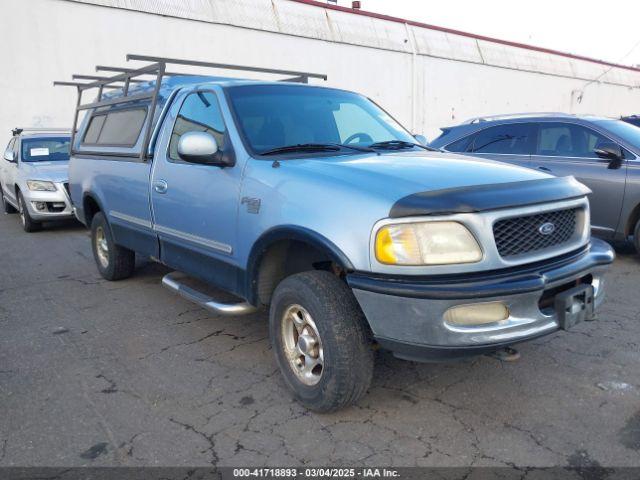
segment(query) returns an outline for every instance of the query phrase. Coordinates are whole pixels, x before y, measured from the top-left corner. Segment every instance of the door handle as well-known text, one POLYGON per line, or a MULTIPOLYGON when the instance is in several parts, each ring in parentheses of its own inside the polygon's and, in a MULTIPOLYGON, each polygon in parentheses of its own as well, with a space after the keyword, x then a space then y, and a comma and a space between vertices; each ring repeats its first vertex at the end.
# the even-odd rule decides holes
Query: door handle
POLYGON ((162 194, 166 193, 168 189, 168 185, 166 181, 162 180, 157 180, 159 181, 154 182, 153 186, 155 191, 158 193, 162 194))
POLYGON ((547 172, 551 172, 551 169, 547 168, 549 167, 541 166, 536 167, 540 170, 547 172))

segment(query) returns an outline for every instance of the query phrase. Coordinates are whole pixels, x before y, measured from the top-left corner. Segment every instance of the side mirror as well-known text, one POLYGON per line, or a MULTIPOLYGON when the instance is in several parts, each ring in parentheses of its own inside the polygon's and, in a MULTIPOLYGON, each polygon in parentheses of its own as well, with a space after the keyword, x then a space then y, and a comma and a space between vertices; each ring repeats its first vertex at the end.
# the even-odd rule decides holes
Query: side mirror
POLYGON ((4 154, 4 159, 9 162, 14 163, 16 163, 16 157, 15 152, 10 150, 6 150, 4 154))
POLYGON ((414 135, 414 137, 418 143, 419 143, 424 146, 427 146, 428 144, 427 138, 423 135, 421 135, 417 134, 419 135, 414 135))
POLYGON ((612 142, 603 143, 593 151, 599 156, 599 157, 609 161, 608 169, 616 169, 621 167, 624 156, 623 152, 620 146, 612 142))
POLYGON ((216 140, 210 133, 193 131, 183 134, 180 138, 177 149, 179 157, 183 160, 187 162, 202 164, 222 166, 228 165, 223 159, 216 140))

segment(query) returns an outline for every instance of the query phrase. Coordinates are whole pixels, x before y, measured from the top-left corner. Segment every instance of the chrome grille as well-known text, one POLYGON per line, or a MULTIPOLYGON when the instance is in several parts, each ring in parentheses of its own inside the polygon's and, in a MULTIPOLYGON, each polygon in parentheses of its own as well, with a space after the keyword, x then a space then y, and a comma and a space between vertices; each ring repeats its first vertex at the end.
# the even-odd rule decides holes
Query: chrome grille
POLYGON ((570 209, 547 212, 526 216, 503 219, 498 221, 494 225, 493 230, 495 241, 499 254, 503 257, 511 257, 538 251, 553 247, 560 246, 572 240, 577 233, 578 217, 579 208, 570 209), (541 230, 548 232, 551 228, 549 224, 553 225, 552 231, 545 234, 541 230))

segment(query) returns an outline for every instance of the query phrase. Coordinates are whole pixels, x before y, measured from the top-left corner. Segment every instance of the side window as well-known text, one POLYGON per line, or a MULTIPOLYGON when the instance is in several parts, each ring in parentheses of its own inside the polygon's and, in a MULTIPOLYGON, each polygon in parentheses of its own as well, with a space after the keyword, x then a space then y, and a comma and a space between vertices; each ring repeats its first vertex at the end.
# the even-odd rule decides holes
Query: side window
POLYGON ((507 124, 488 128, 479 132, 476 136, 471 149, 467 150, 476 153, 510 154, 515 155, 528 155, 533 151, 530 147, 532 138, 532 124, 513 124, 507 124))
POLYGON ((15 151, 15 147, 16 139, 14 136, 9 142, 5 150, 5 153, 15 151))
POLYGON ((169 158, 175 160, 180 160, 177 152, 178 142, 183 134, 194 131, 210 133, 216 140, 221 151, 224 150, 225 142, 225 134, 226 130, 221 111, 215 94, 211 92, 196 92, 187 96, 180 109, 172 132, 169 147, 169 158))
POLYGON ((135 145, 139 137, 146 118, 146 109, 136 108, 137 109, 118 110, 106 113, 101 113, 93 115, 85 132, 82 143, 88 145, 131 147, 135 145))
POLYGON ((471 150, 472 145, 476 135, 470 135, 465 137, 450 144, 445 149, 450 152, 457 153, 467 152, 471 150))
POLYGON ((97 144, 99 135, 105 120, 106 115, 100 115, 92 117, 86 131, 83 141, 83 143, 92 144, 97 144))
POLYGON ((340 138, 340 144, 362 132, 366 132, 364 140, 361 136, 357 137, 357 141, 349 141, 354 144, 363 143, 370 143, 388 140, 393 138, 387 129, 371 115, 358 105, 351 103, 341 103, 338 109, 333 112, 335 122, 340 138))
POLYGON ((611 140, 588 128, 579 125, 564 123, 541 123, 539 128, 537 155, 558 157, 599 158, 593 151, 601 145, 605 143, 611 143, 611 140))

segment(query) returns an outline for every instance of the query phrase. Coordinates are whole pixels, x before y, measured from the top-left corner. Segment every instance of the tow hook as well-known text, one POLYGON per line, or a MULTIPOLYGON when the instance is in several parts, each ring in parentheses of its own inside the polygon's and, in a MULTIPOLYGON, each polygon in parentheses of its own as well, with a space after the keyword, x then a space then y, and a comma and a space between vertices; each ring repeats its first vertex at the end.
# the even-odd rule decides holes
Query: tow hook
POLYGON ((512 347, 506 347, 502 348, 491 353, 486 356, 505 362, 517 362, 520 358, 520 354, 517 350, 512 347))

